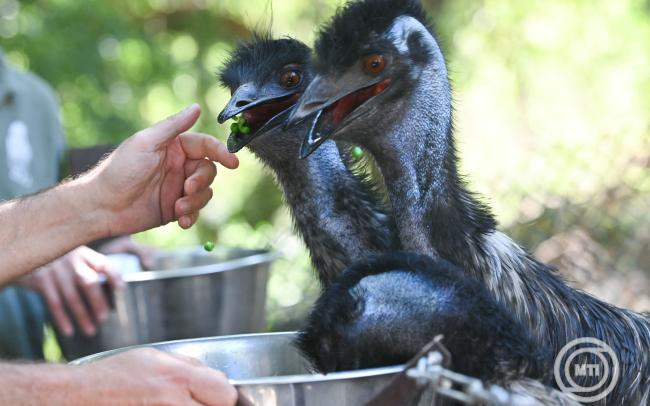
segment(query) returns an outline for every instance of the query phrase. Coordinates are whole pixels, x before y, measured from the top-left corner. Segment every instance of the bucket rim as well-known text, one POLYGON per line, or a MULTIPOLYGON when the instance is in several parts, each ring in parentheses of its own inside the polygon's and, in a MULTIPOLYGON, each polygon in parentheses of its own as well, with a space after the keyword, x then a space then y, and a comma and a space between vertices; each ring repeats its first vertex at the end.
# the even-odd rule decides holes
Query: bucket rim
MULTIPOLYGON (((350 371, 335 372, 327 374, 300 374, 260 377, 244 379, 229 379, 230 383, 238 387, 305 384, 334 382, 374 377, 385 375, 394 375, 403 372, 407 366, 404 365, 391 366, 350 371)), ((81 358, 70 362, 69 365, 85 365, 127 351, 140 348, 154 348, 165 351, 165 347, 173 345, 191 344, 249 338, 280 337, 294 338, 297 332, 285 332, 261 333, 218 336, 189 339, 176 340, 132 346, 103 352, 81 358)))
MULTIPOLYGON (((246 268, 265 263, 270 263, 282 256, 279 252, 270 250, 248 250, 231 248, 232 251, 239 251, 250 254, 248 255, 211 264, 163 270, 156 270, 144 271, 123 274, 123 282, 128 283, 140 282, 206 275, 227 272, 246 268)), ((177 254, 199 254, 207 256, 212 255, 198 248, 196 249, 182 249, 166 252, 177 254)))

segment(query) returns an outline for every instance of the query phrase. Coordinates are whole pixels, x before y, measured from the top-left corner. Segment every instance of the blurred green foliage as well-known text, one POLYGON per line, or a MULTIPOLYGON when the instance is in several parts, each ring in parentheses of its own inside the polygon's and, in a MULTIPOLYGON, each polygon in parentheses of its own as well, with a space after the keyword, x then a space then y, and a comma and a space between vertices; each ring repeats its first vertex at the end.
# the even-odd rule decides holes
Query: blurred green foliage
MULTIPOLYGON (((542 2, 499 0, 430 0, 426 2, 447 55, 455 89, 457 137, 465 171, 473 187, 488 197, 504 227, 530 248, 568 230, 582 229, 614 259, 616 270, 650 269, 648 254, 650 172, 650 8, 647 0, 549 0, 542 2)), ((330 16, 341 1, 229 0, 0 0, 0 43, 12 63, 36 73, 53 85, 59 96, 70 147, 116 142, 196 100, 205 108, 198 129, 225 139, 227 127, 217 125, 215 116, 225 104, 229 95, 216 84, 215 73, 235 41, 249 36, 251 29, 271 29, 275 35, 292 35, 311 44, 316 27, 330 16)), ((241 153, 242 168, 233 172, 222 171, 214 186, 216 195, 195 231, 181 232, 174 224, 139 236, 140 240, 165 247, 197 244, 205 240, 254 248, 267 247, 281 251, 285 257, 275 265, 269 293, 270 328, 294 328, 292 321, 306 310, 318 290, 303 245, 292 232, 291 221, 271 177, 248 152, 241 153)))

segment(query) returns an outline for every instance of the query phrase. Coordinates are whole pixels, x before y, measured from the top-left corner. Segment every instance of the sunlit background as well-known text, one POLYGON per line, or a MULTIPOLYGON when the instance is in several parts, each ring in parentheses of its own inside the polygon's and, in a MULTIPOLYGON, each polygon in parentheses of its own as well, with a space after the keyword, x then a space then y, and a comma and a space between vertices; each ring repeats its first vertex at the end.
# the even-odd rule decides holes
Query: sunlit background
MULTIPOLYGON (((426 3, 448 59, 455 91, 457 136, 464 169, 473 188, 481 192, 496 211, 502 228, 546 261, 555 263, 574 283, 614 303, 637 309, 649 309, 650 249, 650 2, 646 0, 483 0, 431 0, 426 3)), ((199 128, 225 140, 227 127, 218 125, 215 118, 230 96, 215 81, 215 73, 235 41, 249 36, 252 28, 271 29, 275 35, 291 35, 311 44, 315 30, 342 2, 338 0, 297 1, 279 0, 55 0, 31 1, 0 0, 0 45, 11 63, 40 75, 58 91, 70 148, 118 142, 141 128, 197 100, 205 109, 199 128)), ((207 239, 234 246, 273 248, 285 256, 275 264, 269 288, 269 329, 294 328, 317 294, 317 287, 304 246, 292 230, 291 220, 271 177, 248 152, 242 152, 239 171, 221 171, 214 186, 216 198, 204 212, 198 227, 186 232, 172 225, 137 236, 140 241, 163 247, 195 245, 207 239)))

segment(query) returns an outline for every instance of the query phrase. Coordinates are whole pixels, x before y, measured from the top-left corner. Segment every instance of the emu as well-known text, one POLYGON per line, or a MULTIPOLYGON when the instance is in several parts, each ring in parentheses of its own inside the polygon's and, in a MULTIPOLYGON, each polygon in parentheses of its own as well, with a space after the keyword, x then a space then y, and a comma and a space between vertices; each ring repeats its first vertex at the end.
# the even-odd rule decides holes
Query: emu
MULTIPOLYGON (((445 61, 420 2, 416 0, 361 0, 350 3, 340 10, 320 32, 315 46, 314 79, 297 104, 288 122, 288 128, 318 112, 305 140, 301 155, 306 156, 329 138, 357 143, 367 149, 377 162, 386 184, 396 223, 402 249, 445 258, 487 287, 495 299, 511 311, 517 319, 529 328, 538 346, 548 349, 547 369, 552 370, 554 357, 570 340, 587 337, 600 339, 612 347, 620 362, 620 380, 608 397, 595 404, 647 405, 650 400, 650 325, 648 316, 612 306, 567 285, 554 269, 536 260, 524 249, 496 229, 496 222, 489 208, 468 190, 458 170, 452 123, 452 99, 445 61)), ((593 377, 577 378, 578 385, 588 387, 595 384, 593 377)))
POLYGON ((296 227, 306 243, 322 287, 326 287, 349 265, 357 258, 394 249, 396 239, 391 217, 387 215, 368 180, 352 172, 334 142, 324 143, 322 148, 306 160, 296 159, 306 127, 285 132, 281 128, 290 110, 311 80, 310 71, 307 67, 312 49, 292 38, 272 39, 269 35, 257 34, 249 41, 238 45, 220 71, 219 77, 222 84, 231 90, 232 97, 218 119, 222 123, 239 114, 245 118, 251 130, 250 134, 233 134, 229 137, 228 146, 231 152, 236 152, 246 146, 271 170, 282 189, 296 227))
MULTIPOLYGON (((330 141, 307 160, 298 160, 298 153, 306 127, 284 132, 280 128, 295 101, 311 81, 312 75, 307 65, 310 51, 304 44, 292 39, 275 40, 258 34, 251 41, 238 45, 221 71, 220 79, 234 94, 220 117, 221 122, 242 112, 251 127, 250 134, 232 134, 228 141, 229 149, 236 152, 246 145, 273 171, 283 189, 297 225, 315 259, 336 256, 337 261, 313 261, 324 284, 324 291, 297 343, 319 371, 327 371, 401 363, 407 360, 438 333, 445 336, 445 343, 454 352, 453 365, 455 369, 492 382, 513 381, 524 387, 540 387, 537 383, 522 377, 542 377, 541 362, 544 353, 536 350, 524 328, 490 297, 483 286, 466 278, 449 263, 414 254, 396 253, 380 256, 372 254, 395 251, 390 217, 381 211, 371 188, 347 168, 335 144, 330 141), (345 352, 337 352, 329 331, 321 330, 320 320, 332 321, 337 333, 356 343, 345 352), (338 276, 343 268, 366 255, 372 258, 357 262, 338 276), (325 238, 333 243, 320 244, 318 238, 325 238)), ((556 395, 549 391, 547 397, 554 399, 556 395)))

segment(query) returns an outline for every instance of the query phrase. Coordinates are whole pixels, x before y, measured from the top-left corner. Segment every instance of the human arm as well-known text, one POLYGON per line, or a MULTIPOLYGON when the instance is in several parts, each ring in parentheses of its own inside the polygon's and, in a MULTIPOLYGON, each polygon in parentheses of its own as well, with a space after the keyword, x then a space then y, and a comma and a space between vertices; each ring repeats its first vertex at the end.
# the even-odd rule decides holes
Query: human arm
POLYGON ((194 133, 184 133, 197 121, 201 109, 195 104, 186 110, 132 136, 119 146, 110 156, 89 172, 78 178, 39 194, 0 205, 0 223, 4 227, 0 237, 0 284, 5 283, 62 255, 73 248, 103 237, 135 233, 177 220, 182 228, 190 228, 197 219, 199 210, 206 205, 212 196, 210 185, 216 174, 215 161, 229 168, 237 168, 237 158, 228 152, 222 143, 207 135, 194 133))
POLYGON ((236 390, 228 382, 224 374, 202 365, 199 361, 167 354, 151 349, 140 349, 117 355, 95 363, 79 366, 45 365, 22 365, 0 364, 0 380, 2 387, 0 394, 0 404, 5 405, 38 406, 42 405, 57 406, 83 406, 87 405, 102 406, 133 406, 145 404, 164 406, 233 406, 237 398, 236 390))

